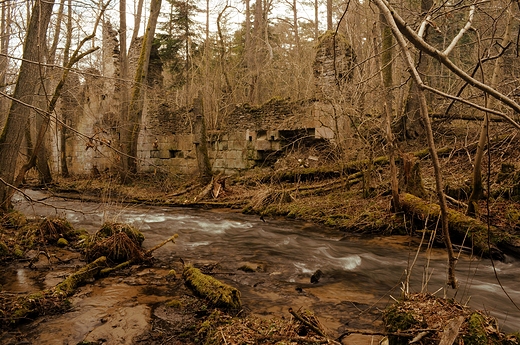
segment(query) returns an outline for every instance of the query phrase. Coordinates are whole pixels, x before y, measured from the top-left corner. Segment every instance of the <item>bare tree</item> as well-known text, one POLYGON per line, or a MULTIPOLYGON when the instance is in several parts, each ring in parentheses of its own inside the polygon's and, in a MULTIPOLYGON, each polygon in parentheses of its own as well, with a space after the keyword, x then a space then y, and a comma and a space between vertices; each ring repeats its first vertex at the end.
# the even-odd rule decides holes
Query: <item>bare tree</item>
POLYGON ((29 115, 29 109, 25 103, 30 100, 34 92, 35 78, 38 74, 38 60, 40 45, 44 43, 44 39, 50 20, 54 4, 54 0, 44 1, 36 0, 33 6, 27 33, 25 39, 23 53, 23 57, 18 78, 13 96, 14 100, 11 105, 4 128, 0 137, 0 164, 1 168, 0 175, 2 182, 0 185, 0 208, 4 211, 11 209, 11 199, 13 192, 12 185, 13 187, 17 160, 23 136, 24 129, 27 123, 29 115))
MULTIPOLYGON (((485 111, 484 114, 484 118, 482 122, 480 134, 474 161, 472 181, 472 191, 468 201, 468 205, 467 214, 474 217, 478 211, 478 200, 484 195, 484 189, 482 179, 482 161, 484 154, 484 148, 487 142, 489 131, 489 113, 485 111)), ((498 79, 503 61, 503 55, 501 55, 496 59, 495 59, 493 71, 489 85, 494 88, 497 86, 498 79)), ((511 31, 512 13, 511 11, 507 11, 507 21, 502 40, 501 47, 507 47, 509 44, 511 31)), ((485 101, 485 108, 493 108, 494 99, 489 98, 486 94, 485 101)), ((511 6, 510 3, 507 7, 511 6)))

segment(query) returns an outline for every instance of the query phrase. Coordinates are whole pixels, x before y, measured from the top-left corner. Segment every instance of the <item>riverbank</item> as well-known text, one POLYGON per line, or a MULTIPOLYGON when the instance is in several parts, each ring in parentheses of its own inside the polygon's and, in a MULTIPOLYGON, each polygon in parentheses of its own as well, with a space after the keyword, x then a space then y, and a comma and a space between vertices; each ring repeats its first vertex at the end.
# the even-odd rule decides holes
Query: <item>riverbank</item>
MULTIPOLYGON (((437 226, 438 209, 434 175, 427 151, 422 150, 408 155, 414 163, 413 183, 419 185, 419 192, 410 189, 406 181, 411 178, 409 169, 400 161, 399 175, 400 191, 418 195, 421 199, 413 199, 405 194, 401 194, 402 208, 396 211, 392 204, 388 160, 385 156, 343 164, 332 162, 315 162, 291 156, 280 159, 274 167, 257 168, 235 175, 215 175, 210 182, 201 182, 194 172, 191 176, 159 173, 138 175, 129 185, 120 185, 118 176, 109 172, 68 179, 58 179, 53 186, 41 186, 58 196, 100 202, 207 208, 227 208, 264 218, 277 217, 302 220, 324 225, 346 233, 388 235, 398 234, 402 235, 421 236, 424 229, 435 230, 437 226)), ((467 210, 467 199, 471 193, 470 178, 472 171, 467 157, 462 149, 439 149, 446 193, 452 218, 450 225, 454 243, 460 248, 472 248, 476 254, 486 256, 494 255, 496 259, 503 260, 504 254, 520 257, 520 168, 508 161, 514 157, 517 149, 511 147, 502 153, 503 160, 490 165, 486 188, 490 190, 478 203, 477 214, 474 218, 464 216, 467 210), (487 239, 491 232, 490 245, 487 239)), ((444 246, 439 230, 434 245, 444 246)))
MULTIPOLYGON (((275 303, 278 316, 287 314, 287 305, 296 307, 306 305, 317 312, 317 316, 338 340, 343 334, 340 330, 364 330, 368 333, 385 333, 381 323, 381 311, 385 308, 375 296, 365 295, 370 286, 381 285, 384 274, 388 274, 388 261, 379 262, 358 272, 348 272, 359 263, 370 261, 371 255, 361 260, 359 254, 352 256, 345 253, 353 239, 348 237, 348 242, 339 242, 333 238, 341 234, 332 228, 315 229, 321 235, 304 243, 298 240, 299 245, 282 262, 295 261, 297 253, 318 253, 332 245, 341 245, 337 250, 325 253, 330 256, 330 264, 320 258, 319 265, 326 273, 318 285, 309 282, 310 273, 295 277, 285 276, 285 270, 272 265, 266 266, 264 259, 257 259, 248 263, 232 254, 228 243, 237 243, 237 239, 223 238, 222 225, 233 228, 263 228, 283 221, 267 218, 239 216, 247 219, 245 223, 234 221, 219 224, 220 213, 205 213, 203 223, 196 219, 187 225, 187 232, 178 239, 193 237, 193 227, 199 224, 205 233, 215 224, 218 231, 212 239, 192 239, 197 245, 179 243, 179 250, 197 248, 193 255, 198 266, 207 272, 240 288, 247 301, 259 294, 275 303), (362 289, 338 285, 349 282, 369 284, 362 289), (327 301, 328 308, 311 307, 317 299, 327 301), (224 252, 215 252, 217 239, 223 243, 224 252), (289 282, 296 278, 295 282, 280 290, 281 281, 289 282), (369 283, 367 274, 374 275, 378 283, 369 283), (318 238, 332 236, 325 246, 318 238), (331 268, 339 264, 348 266, 337 271, 331 268), (201 243, 207 243, 207 253, 202 252, 201 243), (346 269, 347 276, 339 275, 346 269)), ((169 339, 175 344, 201 343, 201 329, 210 325, 217 333, 206 333, 220 345, 242 336, 231 332, 236 326, 257 324, 260 330, 266 323, 241 317, 249 316, 247 307, 236 320, 233 314, 217 314, 200 300, 185 300, 181 297, 191 293, 186 289, 180 276, 182 267, 176 256, 187 258, 187 254, 171 254, 171 247, 166 252, 157 256, 158 261, 152 265, 135 265, 111 276, 90 282, 71 298, 74 314, 68 308, 62 316, 47 316, 37 318, 38 327, 33 326, 16 328, 18 334, 31 334, 33 339, 44 336, 61 334, 51 327, 70 329, 75 327, 67 327, 69 318, 85 325, 84 334, 92 334, 87 338, 101 345, 100 339, 107 339, 105 333, 115 328, 127 334, 128 344, 136 343, 135 333, 128 332, 137 326, 144 342, 160 344, 169 339), (221 331, 230 338, 217 337, 221 331), (170 270, 177 272, 172 276, 170 270)), ((153 213, 166 209, 107 202, 103 204, 71 202, 45 194, 29 193, 30 199, 43 201, 51 213, 66 211, 80 225, 92 224, 92 230, 99 228, 99 217, 121 217, 130 221, 140 220, 153 209, 152 217, 141 225, 155 224, 166 215, 153 213), (107 213, 110 208, 114 208, 112 216, 107 213)), ((29 276, 35 268, 37 276, 25 281, 39 281, 47 286, 55 284, 82 265, 80 256, 71 261, 63 254, 63 250, 48 244, 44 247, 50 258, 41 256, 33 268, 27 268, 27 261, 14 261, 20 266, 12 272, 18 278, 21 272, 29 276)), ((263 239, 258 235, 269 234, 264 231, 242 234, 247 241, 247 257, 255 247, 250 241, 259 241, 259 253, 269 255, 268 245, 282 244, 289 237, 306 235, 310 229, 302 228, 293 235, 275 240, 270 235, 263 239)), ((159 225, 161 237, 154 239, 151 232, 147 230, 148 247, 171 235, 164 230, 176 231, 177 225, 159 225)), ((376 258, 396 258, 396 253, 386 253, 384 249, 390 245, 384 239, 378 238, 379 247, 376 258)), ((22 202, 30 213, 46 214, 39 203, 30 204, 17 197, 18 207, 22 202)), ((284 331, 276 334, 295 338, 285 331, 298 325, 274 320, 271 326, 280 325, 284 331)), ((356 337, 358 344, 368 344, 374 341, 375 334, 356 337)), ((177 210, 184 222, 192 210, 177 210)), ((300 222, 279 224, 284 229, 300 222)), ((400 296, 398 286, 394 286, 394 296, 400 296)), ((340 340, 350 344, 352 337, 345 337, 340 340)), ((280 338, 272 337, 268 343, 277 343, 280 338)), ((19 230, 12 233, 13 237, 24 232, 19 230)), ((258 304, 253 298, 247 305, 258 304)), ((387 284, 397 278, 395 273, 387 284)), ((362 246, 361 241, 351 248, 362 246)), ((442 256, 442 250, 433 255, 442 256)), ((398 272, 404 268, 400 262, 398 272)), ((311 272, 317 268, 310 266, 311 272)))
MULTIPOLYGON (((197 177, 158 173, 137 176, 131 184, 120 185, 117 176, 109 172, 88 176, 60 179, 50 186, 27 185, 33 188, 44 189, 47 195, 38 197, 26 197, 37 205, 51 198, 58 201, 62 198, 96 202, 102 208, 109 206, 147 205, 198 208, 226 208, 238 212, 255 215, 256 221, 269 223, 277 219, 296 219, 325 226, 333 232, 349 234, 367 234, 381 236, 406 235, 419 241, 422 236, 434 247, 442 247, 442 239, 434 235, 436 222, 429 210, 426 217, 405 211, 393 212, 389 187, 389 173, 384 159, 374 159, 372 166, 344 165, 331 164, 318 166, 287 165, 279 169, 268 168, 251 170, 235 176, 216 175, 209 183, 201 183, 197 177)), ((124 283, 122 289, 131 296, 136 294, 129 292, 136 279, 141 279, 137 285, 148 291, 152 291, 154 302, 148 308, 123 310, 116 308, 118 313, 134 314, 138 310, 144 320, 133 320, 144 327, 140 330, 143 342, 159 344, 170 338, 179 343, 199 343, 198 332, 208 319, 213 316, 214 329, 224 330, 224 326, 232 322, 232 315, 214 317, 200 301, 183 301, 181 297, 187 292, 178 276, 174 284, 166 278, 168 274, 163 267, 172 268, 178 272, 181 268, 172 266, 161 260, 153 267, 140 266, 94 284, 82 292, 86 294, 107 294, 103 287, 124 283), (182 326, 170 333, 162 331, 164 321, 156 312, 165 317, 170 325, 180 320, 182 326), (178 302, 186 307, 176 310, 164 307, 165 303, 173 301, 180 291, 178 302)), ((518 203, 513 196, 516 173, 514 169, 506 176, 493 182, 490 198, 481 200, 479 221, 507 233, 510 239, 518 236, 519 224, 518 203)), ((467 167, 467 158, 455 155, 443 157, 444 173, 448 176, 446 193, 452 196, 450 207, 456 211, 464 212, 464 197, 467 193, 467 184, 464 179, 470 172, 467 167)), ((421 163, 422 180, 426 194, 421 199, 426 203, 435 203, 432 169, 425 158, 421 163)), ((378 315, 370 315, 377 323, 356 324, 356 329, 368 328, 375 332, 385 333, 378 315)), ((360 345, 374 341, 373 335, 358 338, 360 345)), ((462 240, 457 248, 471 253, 471 247, 462 240)), ((118 300, 116 304, 127 304, 137 308, 142 303, 118 300)), ((23 268, 26 256, 22 247, 22 255, 19 268, 23 268)), ((128 325, 107 323, 112 327, 128 328, 128 325)), ((498 164, 493 170, 498 175, 504 168, 498 164)), ((46 281, 48 274, 42 274, 35 281, 46 281)), ((216 270, 213 274, 221 275, 228 271, 216 270)), ((50 266, 43 264, 42 269, 46 272, 50 266)), ((297 327, 284 322, 283 327, 297 327)), ((82 264, 78 261, 73 261, 75 267, 82 264)), ((50 248, 51 252, 58 252, 58 248, 50 248)), ((496 241, 493 246, 503 245, 496 241)), ((66 270, 70 271, 71 266, 65 266, 66 270)), ((299 295, 297 290, 290 293, 299 295)), ((93 313, 94 319, 100 315, 93 313)), ((261 328, 262 322, 256 321, 261 328)), ((238 267, 232 267, 234 273, 238 267)))

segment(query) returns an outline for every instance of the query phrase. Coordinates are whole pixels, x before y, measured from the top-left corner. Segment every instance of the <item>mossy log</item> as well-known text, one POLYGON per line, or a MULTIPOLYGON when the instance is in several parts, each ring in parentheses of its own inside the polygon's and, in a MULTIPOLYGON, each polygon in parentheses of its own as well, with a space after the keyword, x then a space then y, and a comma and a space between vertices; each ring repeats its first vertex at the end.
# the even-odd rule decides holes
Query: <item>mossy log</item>
MULTIPOLYGON (((494 227, 490 227, 489 236, 490 234, 490 243, 488 246, 488 229, 487 225, 478 220, 465 215, 452 209, 448 209, 448 221, 452 240, 457 241, 460 243, 465 239, 470 242, 475 252, 488 257, 491 256, 498 259, 504 259, 503 253, 497 246, 498 243, 507 242, 511 242, 511 235, 494 227)), ((435 224, 440 214, 440 209, 439 204, 429 203, 422 199, 407 193, 402 193, 400 196, 401 206, 403 211, 422 221, 429 219, 431 224, 435 224)))
POLYGON ((240 294, 239 290, 212 277, 204 274, 198 269, 188 265, 184 267, 183 275, 186 285, 201 297, 207 299, 213 306, 232 309, 240 309, 241 305, 240 294))
POLYGON ((74 273, 70 275, 64 280, 53 288, 19 297, 13 300, 4 300, 2 306, 0 306, 0 313, 3 317, 0 320, 0 325, 5 324, 13 326, 21 321, 35 317, 39 315, 53 313, 53 310, 60 310, 64 307, 61 301, 75 293, 76 288, 95 278, 106 265, 106 257, 101 257, 91 263, 86 265, 74 273))
POLYGON ((101 270, 107 266, 106 257, 103 256, 88 264, 79 269, 78 271, 68 276, 65 280, 58 284, 53 288, 55 294, 60 294, 66 296, 72 295, 77 287, 94 278, 98 275, 101 270))

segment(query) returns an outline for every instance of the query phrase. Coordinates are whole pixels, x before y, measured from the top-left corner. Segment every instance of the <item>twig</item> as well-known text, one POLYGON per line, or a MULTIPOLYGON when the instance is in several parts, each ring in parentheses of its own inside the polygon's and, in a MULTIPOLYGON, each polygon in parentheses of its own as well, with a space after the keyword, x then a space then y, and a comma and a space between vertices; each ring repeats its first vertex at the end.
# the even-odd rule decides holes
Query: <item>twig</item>
POLYGON ((315 325, 314 325, 310 322, 309 321, 304 319, 304 318, 291 308, 289 308, 289 313, 299 321, 306 326, 310 328, 316 333, 321 336, 326 337, 327 337, 325 333, 319 328, 315 325))
POLYGON ((175 240, 178 236, 178 234, 176 234, 165 240, 159 244, 150 249, 145 252, 145 256, 147 256, 151 254, 154 251, 158 249, 166 244, 171 241, 173 243, 175 243, 175 240))

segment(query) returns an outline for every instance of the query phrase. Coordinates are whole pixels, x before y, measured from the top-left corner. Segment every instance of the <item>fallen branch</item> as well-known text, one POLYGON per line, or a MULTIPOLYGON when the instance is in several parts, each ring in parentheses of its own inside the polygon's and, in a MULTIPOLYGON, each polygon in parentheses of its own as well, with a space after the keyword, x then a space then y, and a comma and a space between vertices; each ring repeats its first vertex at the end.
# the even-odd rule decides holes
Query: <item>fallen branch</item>
POLYGON ((160 248, 169 242, 171 242, 174 244, 175 244, 175 240, 178 236, 178 234, 174 234, 174 235, 167 239, 150 249, 145 252, 146 257, 147 256, 151 255, 154 251, 160 248))
POLYGON ((289 308, 289 313, 296 319, 301 323, 306 326, 312 330, 317 334, 323 337, 327 337, 324 331, 319 328, 319 326, 311 322, 295 311, 291 308, 289 308))
MULTIPOLYGON (((100 271, 100 275, 105 276, 113 272, 127 267, 136 262, 135 258, 134 258, 121 263, 114 267, 110 267, 103 269, 100 271)), ((152 253, 156 250, 160 248, 169 242, 175 243, 175 240, 178 236, 178 234, 175 234, 152 248, 146 251, 144 254, 145 257, 150 257, 152 253)))

